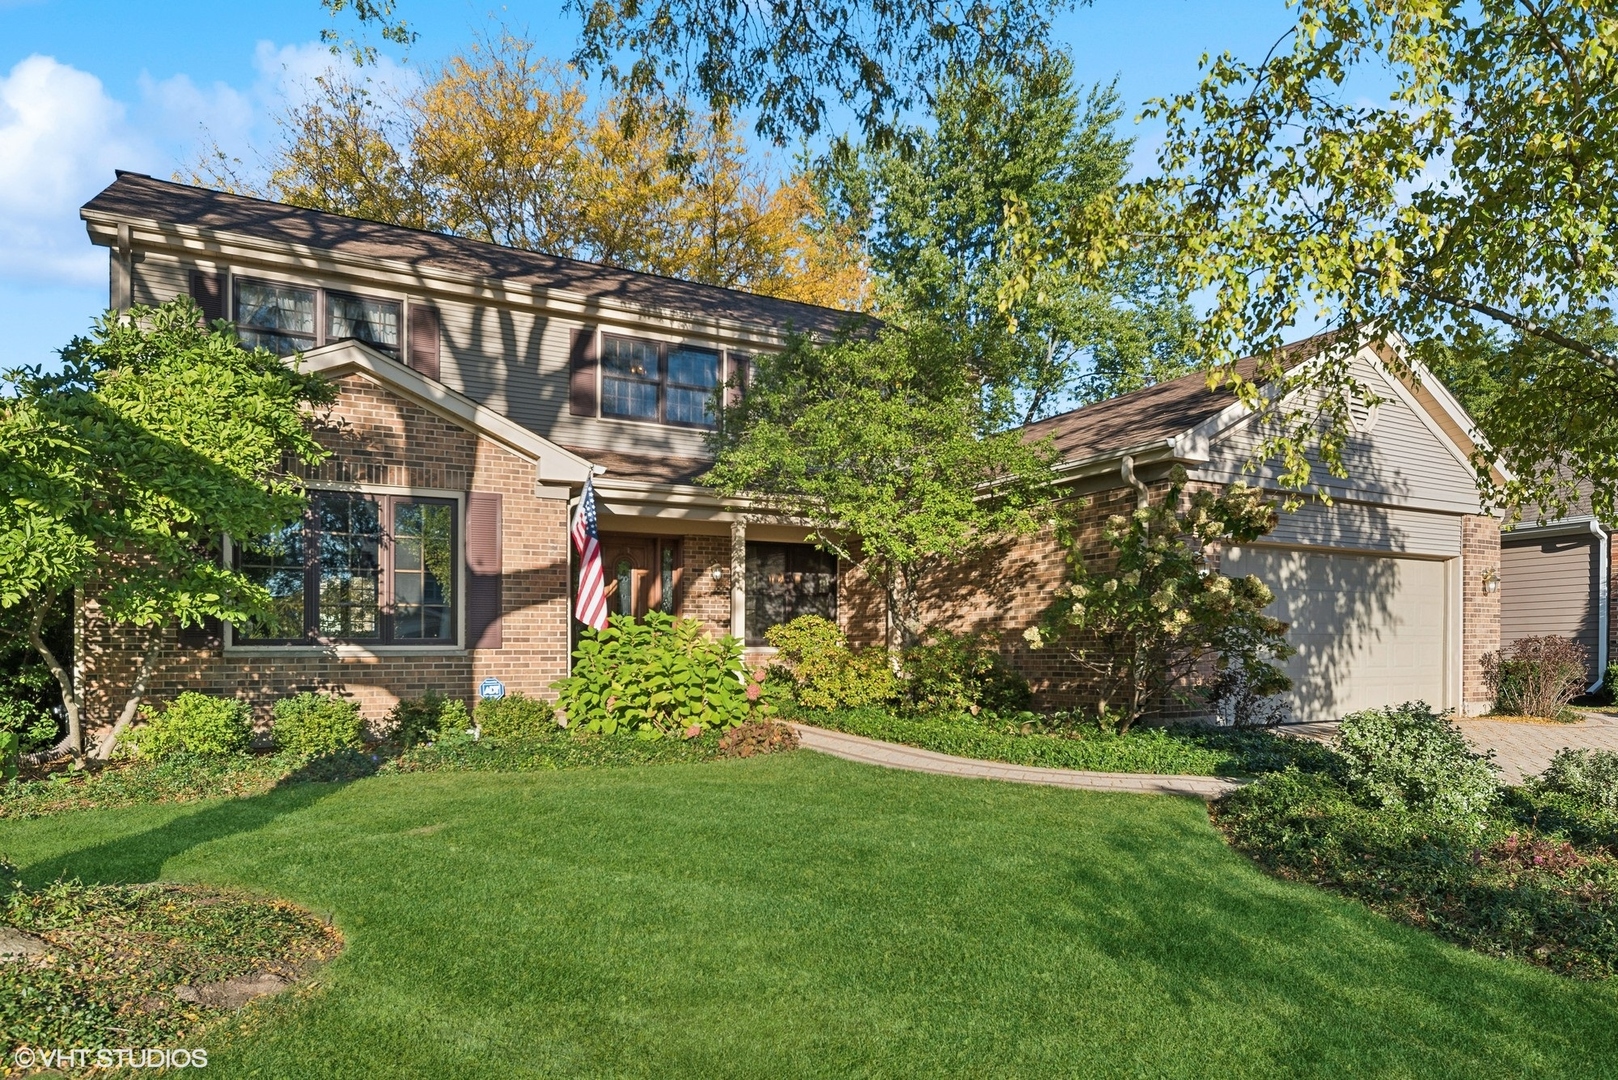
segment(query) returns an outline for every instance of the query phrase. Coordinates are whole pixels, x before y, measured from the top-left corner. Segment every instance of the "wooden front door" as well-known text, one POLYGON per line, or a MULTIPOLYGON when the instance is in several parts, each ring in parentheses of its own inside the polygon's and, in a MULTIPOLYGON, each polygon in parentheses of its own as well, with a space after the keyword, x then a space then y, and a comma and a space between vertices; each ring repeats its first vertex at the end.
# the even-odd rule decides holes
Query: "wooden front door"
POLYGON ((652 610, 660 610, 670 614, 679 614, 682 573, 680 543, 679 539, 604 533, 600 535, 606 592, 610 613, 642 617, 652 610))

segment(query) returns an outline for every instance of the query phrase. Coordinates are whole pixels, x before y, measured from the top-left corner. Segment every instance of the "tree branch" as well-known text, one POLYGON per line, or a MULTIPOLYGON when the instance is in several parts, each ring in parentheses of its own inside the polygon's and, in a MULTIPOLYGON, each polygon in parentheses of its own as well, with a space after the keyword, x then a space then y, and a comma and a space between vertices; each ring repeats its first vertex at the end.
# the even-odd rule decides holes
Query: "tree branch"
POLYGON ((114 726, 98 744, 91 756, 98 761, 105 761, 109 759, 121 735, 133 720, 146 690, 162 640, 162 623, 154 623, 148 632, 146 644, 131 692, 114 726))
MULTIPOLYGON (((1483 302, 1436 292, 1416 283, 1407 281, 1406 286, 1409 290, 1437 303, 1478 313, 1501 322, 1521 332, 1562 347, 1606 368, 1613 374, 1618 374, 1618 356, 1567 335, 1553 327, 1483 302)), ((1368 275, 1371 271, 1361 268, 1360 273, 1368 275)))
POLYGON ((40 597, 36 598, 35 607, 28 629, 29 641, 41 656, 59 685, 68 722, 67 743, 76 760, 81 760, 83 755, 81 713, 80 703, 72 677, 43 639, 42 633, 44 621, 60 594, 57 588, 51 587, 40 597))

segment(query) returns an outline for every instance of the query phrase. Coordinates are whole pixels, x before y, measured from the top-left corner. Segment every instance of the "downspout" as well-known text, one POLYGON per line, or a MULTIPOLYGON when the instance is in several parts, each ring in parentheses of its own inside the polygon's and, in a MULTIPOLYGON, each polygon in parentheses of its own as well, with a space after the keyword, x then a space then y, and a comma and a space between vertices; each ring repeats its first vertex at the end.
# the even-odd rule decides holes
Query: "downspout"
POLYGON ((1137 509, 1145 509, 1149 504, 1149 493, 1146 484, 1139 479, 1135 473, 1133 455, 1124 455, 1120 463, 1120 475, 1125 482, 1136 491, 1136 503, 1137 509))
POLYGON ((1611 569, 1611 545, 1609 532, 1592 518, 1590 526, 1598 538, 1599 556, 1597 663, 1597 677, 1586 693, 1593 694, 1603 689, 1609 658, 1609 616, 1611 569))

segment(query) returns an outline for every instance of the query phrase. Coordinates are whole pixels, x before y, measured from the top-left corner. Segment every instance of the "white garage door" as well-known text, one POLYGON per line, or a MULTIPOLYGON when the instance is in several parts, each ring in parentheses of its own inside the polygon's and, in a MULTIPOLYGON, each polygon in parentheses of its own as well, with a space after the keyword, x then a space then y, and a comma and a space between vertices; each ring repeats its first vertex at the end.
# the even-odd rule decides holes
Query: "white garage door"
POLYGON ((1421 699, 1440 709, 1451 705, 1448 694, 1452 635, 1447 563, 1440 561, 1330 553, 1314 550, 1260 547, 1227 549, 1221 569, 1228 575, 1256 575, 1277 594, 1270 613, 1289 624, 1288 640, 1299 651, 1285 665, 1295 684, 1292 698, 1294 721, 1334 720, 1351 711, 1421 699))

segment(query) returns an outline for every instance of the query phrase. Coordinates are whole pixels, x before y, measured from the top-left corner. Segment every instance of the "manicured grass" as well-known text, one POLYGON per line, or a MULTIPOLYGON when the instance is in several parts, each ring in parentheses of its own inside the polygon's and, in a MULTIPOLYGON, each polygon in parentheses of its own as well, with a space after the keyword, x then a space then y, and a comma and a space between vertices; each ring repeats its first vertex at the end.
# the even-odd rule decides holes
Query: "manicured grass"
POLYGON ((207 1037, 210 1076, 880 1077, 1596 1077, 1618 1075, 1618 985, 1566 980, 1539 969, 1468 953, 1317 889, 1270 879, 1218 840, 1200 802, 1018 786, 888 771, 802 753, 706 764, 514 774, 466 772, 379 776, 345 785, 291 785, 254 798, 186 806, 165 805, 0 822, 0 847, 36 886, 63 873, 101 880, 177 879, 264 889, 334 917, 348 944, 314 992, 257 1006, 207 1037))
POLYGON ((1246 776, 1281 770, 1292 764, 1322 763, 1330 753, 1317 742, 1282 737, 1259 730, 1219 730, 1200 725, 1161 727, 1139 726, 1120 736, 1090 727, 1055 733, 1007 730, 1008 723, 991 717, 906 715, 879 708, 816 710, 793 708, 783 711, 789 719, 842 732, 963 757, 1025 765, 1095 771, 1184 775, 1246 776))

